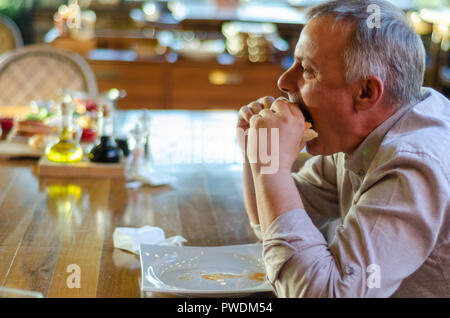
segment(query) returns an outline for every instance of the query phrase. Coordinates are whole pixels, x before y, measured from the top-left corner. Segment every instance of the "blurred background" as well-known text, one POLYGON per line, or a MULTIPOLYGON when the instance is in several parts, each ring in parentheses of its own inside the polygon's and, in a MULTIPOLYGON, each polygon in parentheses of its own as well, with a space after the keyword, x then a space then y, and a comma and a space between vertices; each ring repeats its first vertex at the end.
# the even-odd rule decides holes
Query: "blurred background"
MULTIPOLYGON (((0 54, 4 54, 23 46, 44 44, 77 52, 89 65, 95 75, 99 91, 104 91, 114 87, 126 91, 126 96, 118 101, 118 109, 236 109, 262 95, 279 95, 276 83, 279 76, 291 63, 297 37, 305 21, 305 8, 323 1, 315 0, 254 1, 244 0, 162 0, 158 1, 118 0, 0 0, 0 54)), ((450 90, 449 35, 450 15, 449 0, 403 0, 393 2, 407 13, 417 32, 421 35, 427 51, 427 68, 424 85, 433 87, 449 96, 450 90)))

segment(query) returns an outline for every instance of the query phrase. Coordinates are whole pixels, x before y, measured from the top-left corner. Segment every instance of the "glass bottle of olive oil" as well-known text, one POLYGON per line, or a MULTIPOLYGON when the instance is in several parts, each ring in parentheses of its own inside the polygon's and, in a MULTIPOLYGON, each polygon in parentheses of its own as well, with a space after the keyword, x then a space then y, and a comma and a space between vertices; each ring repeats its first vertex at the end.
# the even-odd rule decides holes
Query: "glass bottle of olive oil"
POLYGON ((59 138, 56 142, 48 145, 46 149, 46 153, 47 157, 50 161, 62 163, 69 163, 81 161, 83 154, 82 148, 76 139, 76 132, 74 128, 73 118, 74 106, 70 95, 63 95, 60 105, 60 112, 61 118, 59 138))

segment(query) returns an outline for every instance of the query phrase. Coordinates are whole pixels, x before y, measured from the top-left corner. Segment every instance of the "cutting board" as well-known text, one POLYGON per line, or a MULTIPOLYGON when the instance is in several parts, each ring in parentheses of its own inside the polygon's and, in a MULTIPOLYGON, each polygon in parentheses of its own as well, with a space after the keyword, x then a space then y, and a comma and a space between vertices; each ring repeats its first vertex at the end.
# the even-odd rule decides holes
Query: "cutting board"
POLYGON ((37 158, 41 157, 44 153, 44 149, 35 149, 29 146, 26 141, 22 142, 12 142, 0 141, 0 159, 11 159, 21 157, 37 158))
POLYGON ((42 156, 38 163, 38 172, 39 176, 54 177, 69 177, 92 178, 125 178, 125 162, 115 163, 96 163, 90 162, 86 155, 84 155, 82 161, 75 163, 57 163, 49 161, 46 156, 42 156))

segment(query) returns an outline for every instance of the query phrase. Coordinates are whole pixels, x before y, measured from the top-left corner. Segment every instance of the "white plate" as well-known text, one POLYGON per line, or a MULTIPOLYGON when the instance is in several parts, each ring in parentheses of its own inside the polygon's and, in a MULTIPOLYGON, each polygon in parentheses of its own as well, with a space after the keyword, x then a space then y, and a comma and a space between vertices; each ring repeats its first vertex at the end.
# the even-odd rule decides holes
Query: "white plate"
POLYGON ((255 293, 272 291, 272 287, 265 278, 265 271, 262 259, 262 244, 233 245, 229 246, 207 247, 170 246, 145 244, 140 244, 140 254, 142 274, 142 290, 148 292, 176 293, 176 294, 207 297, 234 296, 241 296, 255 293))

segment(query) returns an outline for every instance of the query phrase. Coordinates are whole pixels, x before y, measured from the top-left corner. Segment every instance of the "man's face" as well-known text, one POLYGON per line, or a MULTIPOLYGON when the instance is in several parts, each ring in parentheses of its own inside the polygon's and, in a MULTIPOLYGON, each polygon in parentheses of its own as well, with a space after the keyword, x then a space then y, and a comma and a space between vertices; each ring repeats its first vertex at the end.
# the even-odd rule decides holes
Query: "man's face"
POLYGON ((307 121, 311 121, 314 130, 318 132, 318 137, 307 143, 307 151, 314 155, 326 155, 338 152, 350 152, 358 144, 360 139, 355 135, 354 130, 357 125, 357 118, 353 105, 355 86, 346 84, 343 53, 351 33, 351 26, 340 23, 333 31, 332 26, 334 20, 330 17, 317 17, 310 21, 303 30, 296 46, 293 65, 279 78, 278 83, 279 88, 288 94, 290 101, 299 104, 306 114, 307 121))

